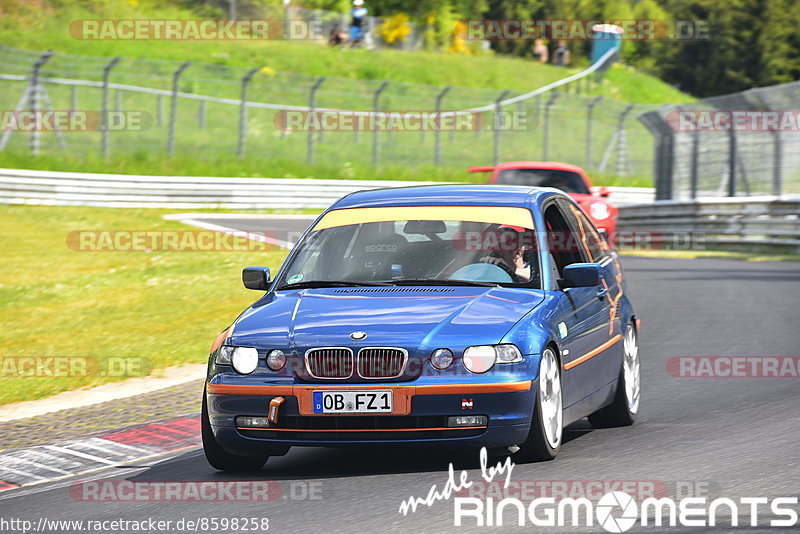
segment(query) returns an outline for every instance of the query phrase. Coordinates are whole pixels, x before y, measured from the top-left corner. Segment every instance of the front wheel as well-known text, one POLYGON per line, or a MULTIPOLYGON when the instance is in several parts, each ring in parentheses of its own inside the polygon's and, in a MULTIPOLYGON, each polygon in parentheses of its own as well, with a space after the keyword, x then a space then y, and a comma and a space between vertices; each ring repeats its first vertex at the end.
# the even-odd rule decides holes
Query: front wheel
POLYGON ((635 421, 640 407, 641 385, 639 352, 637 331, 632 321, 626 330, 623 342, 623 360, 616 392, 613 403, 589 416, 590 423, 596 427, 608 427, 631 426, 635 421))
POLYGON ((541 358, 539 368, 539 381, 530 433, 518 452, 516 456, 524 461, 541 461, 552 460, 559 452, 563 436, 563 412, 560 365, 554 351, 549 347, 544 350, 541 358))
POLYGON ((255 471, 260 470, 269 458, 268 456, 253 457, 234 455, 227 452, 218 444, 214 436, 210 423, 208 412, 206 395, 204 390, 202 405, 201 420, 201 433, 204 452, 208 463, 217 470, 234 472, 255 471))

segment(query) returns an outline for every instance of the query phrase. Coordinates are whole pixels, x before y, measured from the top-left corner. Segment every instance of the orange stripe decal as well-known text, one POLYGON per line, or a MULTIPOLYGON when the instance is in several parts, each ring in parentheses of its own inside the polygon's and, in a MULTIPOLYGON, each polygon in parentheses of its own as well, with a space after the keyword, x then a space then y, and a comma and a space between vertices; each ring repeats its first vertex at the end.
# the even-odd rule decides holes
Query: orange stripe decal
POLYGON ((522 304, 522 302, 511 300, 499 297, 492 295, 485 295, 489 298, 493 298, 494 299, 517 304, 522 304))
POLYGON ((218 349, 222 345, 224 341, 232 335, 234 327, 234 325, 232 325, 217 336, 211 346, 210 353, 212 353, 218 349))
POLYGON ((621 340, 622 336, 617 334, 606 342, 605 343, 582 356, 563 365, 564 370, 568 370, 584 362, 606 350, 621 340))
POLYGON ((399 414, 406 414, 410 412, 410 398, 415 395, 468 394, 493 393, 508 393, 526 391, 531 388, 531 380, 526 381, 474 384, 409 385, 354 384, 345 384, 335 385, 329 384, 279 385, 240 385, 207 383, 207 392, 213 394, 236 395, 274 396, 295 396, 299 398, 300 412, 312 413, 310 400, 312 391, 329 390, 362 390, 391 389, 395 394, 395 402, 406 406, 398 410, 399 414))
POLYGON ((473 296, 445 296, 433 295, 411 296, 392 295, 384 296, 351 296, 329 295, 313 295, 314 298, 339 299, 424 299, 469 299, 476 298, 473 296))
POLYGON ((489 383, 485 384, 454 384, 432 385, 419 385, 415 387, 415 395, 456 394, 502 393, 525 391, 530 389, 531 385, 531 381, 521 381, 519 382, 489 383))
POLYGON ((239 395, 262 395, 266 396, 270 395, 279 396, 277 395, 292 396, 292 386, 272 385, 240 385, 207 383, 207 389, 208 393, 216 394, 239 395))

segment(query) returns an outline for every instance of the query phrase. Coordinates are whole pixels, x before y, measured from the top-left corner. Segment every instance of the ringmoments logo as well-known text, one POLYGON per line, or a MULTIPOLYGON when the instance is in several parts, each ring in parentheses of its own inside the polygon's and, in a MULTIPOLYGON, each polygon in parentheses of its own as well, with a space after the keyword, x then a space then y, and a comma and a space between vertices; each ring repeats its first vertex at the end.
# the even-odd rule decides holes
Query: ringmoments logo
POLYGON ((615 491, 604 495, 597 504, 595 511, 598 522, 606 531, 618 533, 627 531, 635 524, 638 517, 638 512, 635 500, 628 494, 623 492, 615 491), (614 513, 620 509, 622 513, 617 516, 614 513))
POLYGON ((568 527, 591 527, 597 525, 609 532, 618 533, 626 532, 638 523, 641 527, 654 526, 712 527, 720 525, 733 528, 758 526, 781 527, 794 527, 798 526, 797 497, 783 497, 771 499, 762 497, 733 499, 725 498, 689 497, 677 500, 670 498, 647 498, 638 503, 628 492, 612 491, 605 494, 595 503, 585 498, 566 498, 559 500, 552 498, 538 498, 526 503, 514 498, 507 498, 496 501, 492 499, 454 498, 454 526, 507 526, 568 527), (742 516, 747 519, 740 522, 742 516))
POLYGON ((560 481, 544 481, 544 488, 537 484, 535 491, 536 497, 531 499, 503 496, 513 485, 512 474, 515 466, 510 456, 490 468, 486 447, 480 450, 480 479, 471 479, 468 471, 462 470, 457 475, 451 462, 449 466, 447 479, 441 486, 433 484, 425 497, 412 496, 401 502, 398 512, 404 516, 432 507, 443 501, 452 501, 454 526, 481 527, 522 526, 549 527, 600 527, 609 532, 618 533, 626 532, 638 523, 643 527, 652 526, 714 527, 718 525, 734 528, 742 527, 765 526, 776 528, 798 526, 798 497, 745 497, 736 499, 704 496, 664 497, 662 485, 638 481, 605 481, 616 487, 634 488, 635 495, 616 489, 610 489, 594 501, 588 493, 589 488, 596 488, 599 481, 573 481, 572 488, 577 488, 589 497, 556 496, 546 491, 560 481), (499 491, 492 491, 490 497, 487 489, 495 485, 499 491))

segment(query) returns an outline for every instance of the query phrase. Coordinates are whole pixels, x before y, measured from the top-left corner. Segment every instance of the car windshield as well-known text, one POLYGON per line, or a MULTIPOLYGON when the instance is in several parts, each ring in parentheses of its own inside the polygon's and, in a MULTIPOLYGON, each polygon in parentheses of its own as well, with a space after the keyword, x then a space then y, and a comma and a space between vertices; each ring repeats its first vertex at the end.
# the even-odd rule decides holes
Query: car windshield
MULTIPOLYGON (((529 287, 539 287, 539 268, 534 229, 509 225, 503 222, 482 222, 448 219, 404 219, 360 222, 335 221, 331 227, 324 218, 297 246, 275 287, 280 290, 320 287, 390 285, 463 285, 529 287)), ((458 208, 462 212, 468 213, 468 209, 458 208)))
POLYGON ((581 176, 575 172, 569 171, 550 169, 507 169, 499 171, 496 184, 519 185, 541 187, 551 187, 559 189, 567 193, 586 194, 591 194, 581 176))

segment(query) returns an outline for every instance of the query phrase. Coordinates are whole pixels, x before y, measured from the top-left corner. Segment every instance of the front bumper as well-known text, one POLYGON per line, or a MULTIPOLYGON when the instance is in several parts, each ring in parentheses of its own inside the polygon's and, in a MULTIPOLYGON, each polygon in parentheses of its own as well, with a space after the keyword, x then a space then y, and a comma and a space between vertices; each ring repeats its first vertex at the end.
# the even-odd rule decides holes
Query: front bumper
POLYGON ((251 455, 288 446, 318 446, 331 447, 383 443, 441 443, 450 446, 479 447, 500 447, 522 443, 528 435, 533 411, 537 382, 529 380, 485 383, 415 384, 322 385, 312 384, 271 385, 216 383, 212 380, 207 385, 207 394, 209 418, 217 442, 231 454, 251 455), (355 389, 369 390, 392 389, 394 398, 394 412, 389 415, 315 415, 310 401, 313 391, 330 390, 355 389), (284 401, 280 408, 278 421, 267 428, 236 427, 237 416, 266 417, 270 401, 276 397, 283 397, 284 401), (447 418, 461 415, 484 415, 488 417, 488 426, 447 428, 447 418))

